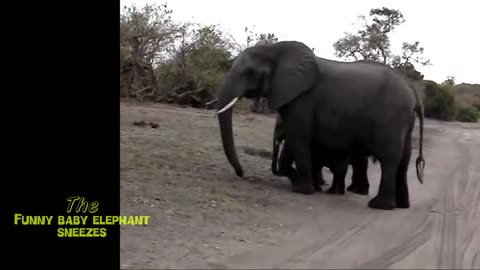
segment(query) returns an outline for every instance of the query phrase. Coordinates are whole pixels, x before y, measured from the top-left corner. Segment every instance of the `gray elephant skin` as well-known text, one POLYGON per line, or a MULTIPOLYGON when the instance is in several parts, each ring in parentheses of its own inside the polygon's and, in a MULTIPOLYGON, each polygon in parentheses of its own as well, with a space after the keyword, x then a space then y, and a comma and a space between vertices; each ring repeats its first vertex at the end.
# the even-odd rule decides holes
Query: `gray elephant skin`
MULTIPOLYGON (((369 182, 367 173, 368 165, 368 156, 358 155, 354 153, 349 154, 346 161, 342 155, 338 156, 334 149, 323 148, 320 146, 314 146, 312 153, 312 183, 315 190, 322 191, 321 186, 325 184, 322 172, 322 167, 328 167, 333 174, 333 179, 332 184, 327 193, 332 194, 345 194, 345 177, 348 169, 348 165, 352 165, 353 172, 351 181, 351 185, 346 190, 363 195, 368 195, 369 187, 369 182)), ((279 176, 287 176, 294 183, 296 170, 292 167, 293 163, 293 157, 287 152, 285 147, 280 150, 281 143, 285 141, 285 126, 280 116, 277 116, 273 136, 273 145, 271 169, 273 174, 279 176)))
MULTIPOLYGON (((272 160, 271 169, 273 174, 279 176, 287 176, 293 183, 295 179, 296 170, 292 167, 293 163, 293 159, 291 155, 289 155, 284 147, 279 152, 281 144, 285 141, 285 127, 280 117, 278 115, 276 120, 273 136, 273 143, 272 160)), ((319 152, 312 152, 312 177, 313 185, 315 190, 321 190, 321 186, 325 184, 321 170, 322 166, 321 167, 320 162, 315 154, 319 152)))
POLYGON ((264 97, 268 99, 269 107, 277 111, 285 123, 287 139, 285 145, 286 151, 292 155, 296 168, 296 172, 291 191, 304 194, 313 194, 312 177, 312 145, 317 145, 331 149, 345 156, 353 152, 374 157, 381 163, 381 177, 377 195, 368 202, 368 206, 375 209, 409 208, 410 204, 407 180, 407 173, 411 156, 411 138, 417 114, 420 120, 420 134, 419 155, 416 161, 417 178, 421 184, 425 163, 422 146, 423 138, 423 108, 415 88, 402 76, 392 68, 386 65, 363 62, 342 62, 317 57, 307 45, 297 41, 283 41, 274 44, 250 47, 241 52, 226 75, 218 96, 217 111, 223 148, 227 158, 238 176, 242 177, 244 173, 236 152, 232 127, 232 113, 235 102, 242 97, 250 99, 264 97))

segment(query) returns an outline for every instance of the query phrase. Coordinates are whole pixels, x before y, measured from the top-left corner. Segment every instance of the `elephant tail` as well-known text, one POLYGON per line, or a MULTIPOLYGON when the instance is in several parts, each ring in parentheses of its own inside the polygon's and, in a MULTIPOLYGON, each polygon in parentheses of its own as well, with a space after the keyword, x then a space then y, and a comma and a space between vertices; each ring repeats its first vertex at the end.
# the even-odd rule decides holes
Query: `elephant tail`
POLYGON ((425 160, 423 156, 423 137, 424 117, 424 113, 423 106, 419 104, 420 105, 417 105, 415 110, 418 115, 420 124, 419 133, 420 133, 419 144, 419 154, 416 160, 416 171, 419 182, 423 184, 423 172, 425 165, 425 160))
POLYGON ((419 154, 416 160, 416 168, 417 178, 420 183, 423 184, 423 172, 425 165, 425 160, 423 156, 423 139, 424 117, 424 110, 421 97, 419 96, 418 89, 415 84, 411 79, 404 77, 407 81, 413 91, 416 101, 415 111, 419 119, 420 128, 419 129, 420 136, 419 141, 419 154))

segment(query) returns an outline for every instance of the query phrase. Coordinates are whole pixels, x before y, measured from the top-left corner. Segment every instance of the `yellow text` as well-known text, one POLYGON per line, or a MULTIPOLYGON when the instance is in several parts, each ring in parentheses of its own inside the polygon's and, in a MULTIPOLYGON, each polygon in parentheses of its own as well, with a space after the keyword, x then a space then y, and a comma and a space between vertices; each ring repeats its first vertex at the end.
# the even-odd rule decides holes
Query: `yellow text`
POLYGON ((148 225, 149 220, 150 216, 93 216, 93 225, 117 225, 115 224, 124 225, 148 225))
POLYGON ((107 232, 106 228, 58 228, 57 232, 57 236, 60 237, 106 237, 107 233, 107 232))
POLYGON ((51 225, 51 222, 53 218, 53 216, 26 216, 16 213, 18 214, 14 214, 14 224, 16 225, 20 224, 25 225, 51 225))

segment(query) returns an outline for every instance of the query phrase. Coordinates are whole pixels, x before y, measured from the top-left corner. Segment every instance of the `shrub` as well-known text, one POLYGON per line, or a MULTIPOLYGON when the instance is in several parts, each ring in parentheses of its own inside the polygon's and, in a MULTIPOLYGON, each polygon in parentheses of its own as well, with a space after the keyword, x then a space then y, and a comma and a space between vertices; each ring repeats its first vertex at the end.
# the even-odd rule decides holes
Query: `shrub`
POLYGON ((472 105, 479 113, 480 111, 480 103, 475 103, 472 105))
POLYGON ((450 92, 448 86, 440 85, 432 81, 425 81, 425 85, 424 106, 425 116, 431 118, 442 120, 450 121, 454 120, 456 115, 455 111, 456 105, 454 97, 450 92))
POLYGON ((479 117, 480 117, 480 111, 473 107, 460 107, 457 112, 456 119, 457 121, 464 122, 477 122, 479 117))

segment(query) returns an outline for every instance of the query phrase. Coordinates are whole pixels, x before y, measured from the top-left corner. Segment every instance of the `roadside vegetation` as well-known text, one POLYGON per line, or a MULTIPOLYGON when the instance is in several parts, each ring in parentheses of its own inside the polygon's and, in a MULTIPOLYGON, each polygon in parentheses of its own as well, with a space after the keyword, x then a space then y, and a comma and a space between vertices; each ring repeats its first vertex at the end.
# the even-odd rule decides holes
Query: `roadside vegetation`
MULTIPOLYGON (((176 104, 200 108, 213 108, 217 91, 225 73, 229 70, 237 54, 248 47, 261 43, 274 43, 280 41, 274 33, 255 33, 253 26, 245 27, 246 40, 237 40, 218 25, 204 25, 194 22, 181 22, 174 19, 174 13, 166 4, 154 5, 148 4, 142 7, 124 7, 120 17, 120 95, 124 98, 132 98, 140 102, 145 101, 176 104)), ((337 57, 349 61, 366 59, 382 62, 395 68, 410 78, 423 84, 426 88, 422 94, 426 117, 448 121, 477 122, 480 117, 480 84, 456 84, 454 77, 448 77, 445 81, 440 83, 425 79, 423 75, 415 67, 434 64, 424 57, 424 50, 419 41, 404 41, 399 53, 391 51, 390 36, 398 26, 405 22, 403 14, 398 10, 383 7, 371 9, 368 16, 359 16, 359 29, 352 33, 345 33, 333 45, 337 57)), ((241 107, 256 113, 273 113, 263 99, 252 101, 244 101, 241 107)))

